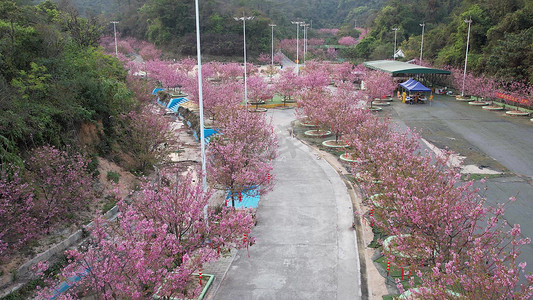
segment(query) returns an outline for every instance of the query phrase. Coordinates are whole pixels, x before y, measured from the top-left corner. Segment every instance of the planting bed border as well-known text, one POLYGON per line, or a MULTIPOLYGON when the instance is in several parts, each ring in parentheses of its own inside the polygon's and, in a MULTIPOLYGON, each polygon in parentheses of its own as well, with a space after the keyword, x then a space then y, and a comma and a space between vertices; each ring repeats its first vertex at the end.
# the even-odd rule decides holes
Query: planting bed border
POLYGON ((326 137, 330 135, 331 135, 331 131, 325 130, 318 130, 319 133, 314 133, 312 132, 317 132, 317 130, 312 129, 314 130, 309 130, 304 132, 305 135, 311 137, 326 137))
POLYGON ((348 147, 348 144, 340 145, 330 145, 326 143, 328 142, 335 141, 333 140, 325 140, 327 141, 323 141, 322 144, 324 146, 332 148, 343 148, 348 147))
POLYGON ((500 111, 504 109, 502 106, 489 105, 487 106, 482 106, 482 109, 493 111, 500 111))
POLYGON ((521 111, 513 110, 509 111, 506 111, 506 114, 513 116, 527 116, 531 113, 521 111))

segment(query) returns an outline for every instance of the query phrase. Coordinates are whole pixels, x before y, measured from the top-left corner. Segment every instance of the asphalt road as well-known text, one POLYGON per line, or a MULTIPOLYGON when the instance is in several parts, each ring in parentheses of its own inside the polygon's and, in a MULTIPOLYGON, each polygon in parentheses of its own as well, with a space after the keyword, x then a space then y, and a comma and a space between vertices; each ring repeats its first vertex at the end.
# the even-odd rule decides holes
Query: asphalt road
MULTIPOLYGON (((504 172, 504 176, 487 179, 485 184, 478 183, 477 186, 481 188, 487 187, 485 195, 490 204, 506 202, 510 196, 516 196, 516 201, 508 205, 506 209, 505 218, 510 224, 520 224, 523 236, 533 237, 533 124, 528 118, 507 116, 504 112, 488 111, 457 101, 453 97, 437 95, 431 106, 427 104, 407 105, 396 100, 391 107, 384 108, 384 113, 389 113, 396 122, 402 126, 415 127, 422 130, 422 134, 424 138, 441 148, 447 147, 462 156, 466 156, 465 164, 472 164, 504 172)), ((533 273, 533 245, 524 246, 520 260, 528 263, 525 271, 533 273)))
POLYGON ((296 139, 289 136, 288 130, 291 122, 294 118, 294 110, 290 110, 271 110, 280 146, 279 156, 274 164, 274 172, 276 183, 274 190, 261 198, 257 212, 258 222, 252 233, 258 243, 249 248, 249 258, 246 250, 239 250, 214 296, 214 299, 361 299, 359 263, 355 232, 352 227, 353 215, 352 205, 345 185, 333 168, 310 149, 296 139))

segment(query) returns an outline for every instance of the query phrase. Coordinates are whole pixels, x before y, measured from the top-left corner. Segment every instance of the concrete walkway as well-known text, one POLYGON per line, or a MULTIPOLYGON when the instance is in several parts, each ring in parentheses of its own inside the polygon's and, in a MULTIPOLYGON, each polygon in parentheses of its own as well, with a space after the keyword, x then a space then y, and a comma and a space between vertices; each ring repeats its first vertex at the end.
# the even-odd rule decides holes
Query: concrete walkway
POLYGON ((274 165, 274 171, 276 183, 274 190, 262 198, 257 211, 258 223, 252 233, 257 242, 249 250, 249 256, 246 250, 238 251, 224 276, 208 295, 210 299, 361 299, 359 263, 355 232, 352 227, 353 217, 351 201, 346 186, 332 167, 299 141, 289 136, 288 128, 294 117, 294 110, 271 110, 280 144, 280 154, 274 165))

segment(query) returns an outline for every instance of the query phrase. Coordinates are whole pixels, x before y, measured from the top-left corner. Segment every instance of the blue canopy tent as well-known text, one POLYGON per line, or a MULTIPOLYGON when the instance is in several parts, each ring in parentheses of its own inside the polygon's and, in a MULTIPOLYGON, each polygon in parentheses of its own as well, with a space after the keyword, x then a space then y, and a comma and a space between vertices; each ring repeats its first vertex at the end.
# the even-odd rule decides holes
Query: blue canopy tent
POLYGON ((399 84, 402 87, 406 89, 406 86, 408 86, 414 82, 415 82, 417 81, 411 78, 410 79, 404 82, 399 84))
POLYGON ((422 84, 420 82, 416 82, 406 87, 406 89, 410 92, 432 92, 432 90, 431 89, 426 87, 422 84))
MULTIPOLYGON (((399 84, 399 85, 410 93, 413 92, 432 92, 432 90, 431 89, 426 87, 421 83, 415 80, 411 79, 407 81, 399 84)), ((414 103, 425 103, 426 99, 426 97, 422 97, 421 95, 417 95, 413 98, 412 96, 407 96, 405 100, 405 102, 407 102, 411 104, 414 103)), ((430 101, 432 98, 432 96, 430 96, 430 101)))

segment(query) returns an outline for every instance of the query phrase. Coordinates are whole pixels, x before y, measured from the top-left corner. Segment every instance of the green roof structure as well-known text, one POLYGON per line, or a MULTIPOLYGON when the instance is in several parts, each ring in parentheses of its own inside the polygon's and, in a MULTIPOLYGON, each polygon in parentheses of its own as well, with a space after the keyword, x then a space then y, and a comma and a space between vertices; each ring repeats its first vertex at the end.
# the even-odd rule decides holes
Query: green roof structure
POLYGON ((437 74, 450 75, 451 73, 450 71, 438 69, 430 68, 408 63, 404 62, 388 60, 379 60, 375 61, 364 62, 364 65, 369 68, 389 73, 393 76, 397 76, 405 74, 437 74))

